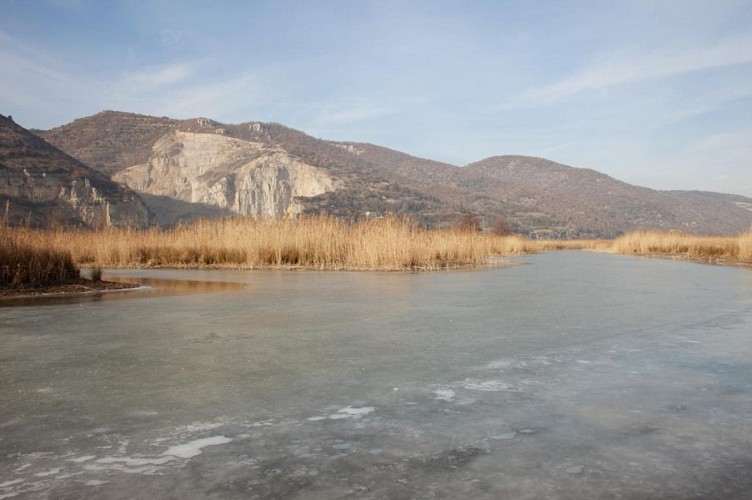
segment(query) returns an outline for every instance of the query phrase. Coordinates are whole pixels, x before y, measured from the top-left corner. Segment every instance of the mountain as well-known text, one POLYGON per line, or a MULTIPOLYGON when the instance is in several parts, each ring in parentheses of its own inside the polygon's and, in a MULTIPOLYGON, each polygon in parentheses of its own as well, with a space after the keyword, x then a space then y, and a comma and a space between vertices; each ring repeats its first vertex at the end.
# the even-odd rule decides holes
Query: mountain
POLYGON ((477 192, 498 200, 517 203, 550 215, 556 226, 577 231, 589 232, 596 235, 614 236, 618 233, 640 229, 680 230, 691 233, 736 233, 749 228, 752 221, 751 205, 744 205, 746 198, 714 193, 683 192, 679 191, 665 192, 631 185, 590 169, 573 168, 542 159, 516 156, 500 156, 486 159, 463 168, 463 181, 472 185, 477 192))
POLYGON ((320 140, 279 124, 252 122, 229 126, 206 118, 179 120, 108 111, 45 132, 38 131, 45 139, 90 166, 137 191, 156 214, 159 223, 168 225, 197 216, 232 214, 276 216, 324 212, 353 219, 386 212, 410 214, 417 222, 430 227, 449 226, 467 211, 477 212, 487 228, 498 218, 505 218, 515 230, 535 236, 560 237, 610 237, 635 229, 681 230, 691 233, 732 234, 749 228, 752 223, 752 198, 708 192, 661 191, 630 185, 596 171, 570 167, 540 158, 520 156, 496 156, 462 167, 420 158, 372 144, 320 140))
POLYGON ((149 210, 138 195, 131 190, 110 180, 107 176, 90 168, 13 122, 11 118, 0 115, 0 203, 8 224, 27 224, 33 227, 56 225, 93 227, 123 226, 146 227, 149 223, 149 210))
POLYGON ((469 208, 482 215, 504 217, 518 229, 542 237, 613 237, 628 231, 640 229, 678 230, 698 234, 734 234, 750 228, 752 221, 752 199, 736 195, 695 191, 660 191, 628 184, 594 170, 570 167, 540 158, 524 156, 495 156, 461 167, 414 157, 378 146, 360 143, 341 143, 365 160, 373 164, 393 178, 416 190, 430 192, 447 202, 469 208))
POLYGON ((408 212, 411 208, 439 206, 439 202, 424 194, 411 191, 374 171, 370 164, 359 159, 340 147, 277 124, 248 123, 237 125, 225 125, 206 118, 177 120, 108 111, 41 133, 47 140, 140 193, 156 215, 158 224, 170 225, 193 217, 236 214, 260 216, 287 216, 303 213, 325 212, 344 217, 358 217, 365 213, 408 212))

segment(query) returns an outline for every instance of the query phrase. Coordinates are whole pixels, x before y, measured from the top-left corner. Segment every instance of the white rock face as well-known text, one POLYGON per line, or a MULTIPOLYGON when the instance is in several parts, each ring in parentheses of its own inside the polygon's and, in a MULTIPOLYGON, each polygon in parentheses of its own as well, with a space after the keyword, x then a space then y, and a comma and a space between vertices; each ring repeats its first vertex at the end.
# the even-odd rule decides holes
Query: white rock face
POLYGON ((208 204, 227 209, 242 215, 273 216, 277 217, 299 213, 302 207, 296 197, 309 197, 319 195, 335 189, 337 184, 325 171, 304 163, 281 150, 266 147, 259 143, 245 141, 218 134, 209 134, 174 131, 167 134, 154 144, 152 156, 146 163, 133 166, 115 175, 114 180, 125 184, 134 190, 160 196, 165 196, 188 202, 208 204))

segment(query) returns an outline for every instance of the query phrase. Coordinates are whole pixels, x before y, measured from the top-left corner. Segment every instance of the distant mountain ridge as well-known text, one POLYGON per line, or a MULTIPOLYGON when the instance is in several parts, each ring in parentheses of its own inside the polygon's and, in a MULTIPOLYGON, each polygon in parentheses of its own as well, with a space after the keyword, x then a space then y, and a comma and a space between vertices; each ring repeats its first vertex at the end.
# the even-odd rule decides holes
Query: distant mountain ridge
POLYGON ((198 216, 237 214, 278 216, 324 212, 353 219, 387 212, 408 214, 424 225, 435 227, 449 226, 467 211, 476 212, 488 227, 502 216, 518 231, 526 234, 559 237, 611 237, 634 229, 677 229, 691 233, 730 234, 748 229, 752 223, 752 198, 710 192, 660 191, 628 184, 596 171, 566 166, 540 158, 521 156, 495 156, 461 167, 417 157, 368 143, 326 141, 278 124, 254 122, 230 125, 203 118, 180 120, 111 111, 105 111, 38 134, 75 158, 139 192, 164 225, 198 216))

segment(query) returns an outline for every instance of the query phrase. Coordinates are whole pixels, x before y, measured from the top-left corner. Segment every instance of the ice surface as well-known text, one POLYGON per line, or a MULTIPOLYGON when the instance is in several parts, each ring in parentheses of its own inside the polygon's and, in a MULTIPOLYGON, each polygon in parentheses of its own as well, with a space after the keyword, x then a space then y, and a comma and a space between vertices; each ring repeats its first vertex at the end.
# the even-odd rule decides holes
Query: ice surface
POLYGON ((420 495, 489 500, 500 498, 747 498, 752 488, 750 416, 752 412, 752 271, 568 252, 527 257, 528 266, 458 273, 297 273, 217 271, 121 271, 141 275, 250 284, 226 293, 153 297, 32 307, 7 307, 0 310, 3 382, 0 386, 0 498, 184 498, 412 498, 420 495))

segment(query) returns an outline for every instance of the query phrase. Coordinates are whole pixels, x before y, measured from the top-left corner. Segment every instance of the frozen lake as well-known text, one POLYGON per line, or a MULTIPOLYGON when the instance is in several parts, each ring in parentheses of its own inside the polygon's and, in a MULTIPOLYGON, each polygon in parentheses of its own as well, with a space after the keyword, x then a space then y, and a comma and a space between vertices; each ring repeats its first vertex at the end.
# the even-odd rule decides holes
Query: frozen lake
POLYGON ((115 275, 148 280, 153 291, 115 292, 103 298, 0 308, 0 499, 11 498, 489 498, 750 498, 752 490, 752 270, 578 252, 562 252, 519 258, 521 265, 475 271, 418 274, 396 273, 198 271, 120 271, 115 275))

